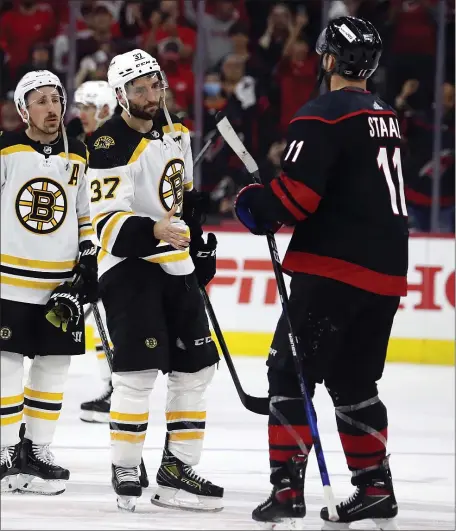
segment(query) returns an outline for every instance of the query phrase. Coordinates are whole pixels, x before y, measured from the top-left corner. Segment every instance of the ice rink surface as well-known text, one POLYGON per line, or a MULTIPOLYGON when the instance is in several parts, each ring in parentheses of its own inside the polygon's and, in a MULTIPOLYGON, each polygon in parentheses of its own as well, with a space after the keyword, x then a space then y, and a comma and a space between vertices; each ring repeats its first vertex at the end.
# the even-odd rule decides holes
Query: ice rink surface
MULTIPOLYGON (((269 495, 267 439, 267 417, 256 416, 243 408, 237 396, 226 366, 222 359, 209 392, 205 451, 196 472, 225 488, 225 508, 221 513, 205 514, 157 508, 150 503, 151 488, 144 490, 134 513, 118 512, 110 481, 109 430, 107 425, 86 424, 79 420, 79 402, 94 398, 101 388, 95 356, 85 355, 74 360, 66 390, 63 409, 53 447, 58 463, 70 469, 71 477, 64 494, 52 497, 12 494, 1 497, 1 529, 42 530, 189 529, 259 529, 251 519, 251 511, 269 495)), ((455 530, 455 419, 454 368, 397 364, 388 364, 379 387, 382 398, 389 409, 389 443, 390 461, 399 507, 398 522, 401 530, 455 530)), ((315 399, 323 445, 336 499, 341 500, 353 492, 336 429, 332 405, 324 388, 319 387, 315 399)), ((150 401, 151 410, 144 455, 152 486, 160 460, 165 433, 164 408, 167 379, 160 375, 150 401)), ((307 471, 306 488, 307 516, 303 523, 302 529, 321 529, 319 512, 323 502, 322 490, 315 457, 312 453, 307 471)), ((264 360, 259 358, 236 358, 234 360, 241 380, 247 391, 258 396, 266 394, 267 384, 264 360)), ((365 524, 356 526, 360 529, 372 528, 365 524)))

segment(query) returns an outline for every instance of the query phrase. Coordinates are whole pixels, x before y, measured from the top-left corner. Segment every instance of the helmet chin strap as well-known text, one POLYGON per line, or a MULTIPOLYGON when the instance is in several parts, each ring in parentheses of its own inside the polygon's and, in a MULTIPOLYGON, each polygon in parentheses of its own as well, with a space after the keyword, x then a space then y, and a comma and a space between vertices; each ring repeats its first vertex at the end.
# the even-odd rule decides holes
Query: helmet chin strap
MULTIPOLYGON (((163 104, 163 109, 165 116, 167 122, 171 132, 171 136, 175 139, 177 134, 166 104, 166 90, 165 87, 163 90, 163 94, 161 98, 161 100, 163 104)), ((179 147, 182 152, 182 147, 180 143, 179 142, 179 147)))

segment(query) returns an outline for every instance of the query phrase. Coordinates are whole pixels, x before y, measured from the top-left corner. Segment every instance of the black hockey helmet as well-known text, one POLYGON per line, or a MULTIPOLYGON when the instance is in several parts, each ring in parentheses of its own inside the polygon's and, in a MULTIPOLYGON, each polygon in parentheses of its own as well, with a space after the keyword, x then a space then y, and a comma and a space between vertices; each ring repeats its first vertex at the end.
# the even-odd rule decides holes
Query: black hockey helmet
POLYGON ((319 36, 316 46, 316 51, 321 57, 319 79, 320 84, 325 75, 335 73, 345 78, 353 80, 361 80, 368 79, 377 69, 382 52, 382 41, 378 32, 372 23, 363 19, 349 16, 344 16, 332 20, 319 36), (329 73, 323 69, 323 58, 326 53, 335 56, 335 66, 329 73))

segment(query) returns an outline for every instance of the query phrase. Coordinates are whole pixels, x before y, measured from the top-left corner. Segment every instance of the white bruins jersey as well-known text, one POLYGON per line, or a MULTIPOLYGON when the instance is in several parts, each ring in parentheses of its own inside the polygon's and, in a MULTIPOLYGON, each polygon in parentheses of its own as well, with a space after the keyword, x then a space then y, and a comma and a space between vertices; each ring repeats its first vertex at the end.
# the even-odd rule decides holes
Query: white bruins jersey
POLYGON ((92 225, 96 233, 101 250, 98 256, 99 278, 110 269, 129 257, 140 258, 153 263, 159 263, 166 272, 173 275, 184 275, 193 272, 194 266, 188 250, 177 250, 165 242, 155 240, 153 232, 153 222, 159 221, 177 203, 176 219, 181 216, 184 191, 190 191, 193 186, 193 166, 189 130, 180 123, 177 117, 172 117, 176 134, 174 139, 164 117, 163 111, 159 111, 151 131, 143 134, 129 127, 121 116, 115 116, 100 127, 88 140, 89 164, 87 175, 90 185, 90 209, 92 225))
POLYGON ((1 299, 34 304, 45 304, 53 290, 64 281, 72 278, 72 270, 77 261, 80 242, 93 239, 93 230, 90 223, 88 188, 85 172, 87 158, 85 145, 80 141, 69 139, 69 151, 70 167, 66 169, 67 162, 62 137, 50 146, 31 140, 25 132, 3 132, 0 137, 1 209, 1 299))

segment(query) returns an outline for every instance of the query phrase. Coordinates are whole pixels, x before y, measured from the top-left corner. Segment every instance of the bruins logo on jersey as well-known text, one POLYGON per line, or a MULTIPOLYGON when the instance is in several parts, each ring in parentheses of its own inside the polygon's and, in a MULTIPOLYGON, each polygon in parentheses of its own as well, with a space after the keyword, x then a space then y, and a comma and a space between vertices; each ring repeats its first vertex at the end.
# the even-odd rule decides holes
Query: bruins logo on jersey
POLYGON ((57 230, 62 224, 66 216, 67 208, 67 201, 64 189, 60 184, 46 177, 39 177, 27 182, 19 191, 16 200, 16 213, 20 222, 24 227, 32 232, 40 234, 47 234, 57 230))
POLYGON ((101 136, 96 140, 94 144, 94 148, 95 150, 100 149, 108 149, 112 146, 116 144, 113 138, 109 136, 101 136))
MULTIPOLYGON (((161 178, 159 186, 159 193, 161 202, 164 208, 168 211, 176 204, 178 205, 182 205, 184 188, 184 162, 180 159, 171 159, 166 165, 161 178)), ((178 209, 177 215, 180 215, 180 209, 178 209)))

